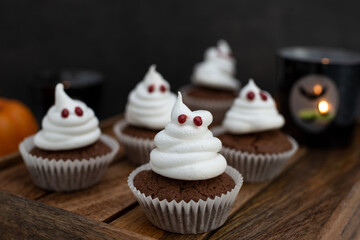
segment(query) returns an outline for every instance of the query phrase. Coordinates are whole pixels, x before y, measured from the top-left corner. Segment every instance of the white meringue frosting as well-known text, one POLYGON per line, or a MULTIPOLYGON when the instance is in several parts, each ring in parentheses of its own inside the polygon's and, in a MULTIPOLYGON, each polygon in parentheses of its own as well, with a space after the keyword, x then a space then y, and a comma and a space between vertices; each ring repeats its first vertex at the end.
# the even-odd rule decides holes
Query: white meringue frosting
POLYGON ((72 99, 65 93, 63 84, 60 83, 56 85, 55 92, 55 103, 48 111, 42 122, 42 129, 34 136, 34 143, 36 147, 46 150, 67 150, 79 148, 89 145, 95 142, 99 139, 101 132, 98 126, 99 122, 92 109, 88 108, 84 102, 72 99), (75 109, 79 108, 80 113, 76 114, 75 109))
POLYGON ((222 125, 226 130, 227 132, 235 134, 243 134, 281 128, 284 124, 284 119, 282 115, 280 115, 276 108, 276 104, 271 96, 268 92, 260 90, 251 78, 247 85, 242 88, 238 97, 226 114, 222 125))
POLYGON ((219 40, 216 47, 212 47, 206 50, 204 58, 205 58, 204 62, 199 63, 194 67, 194 71, 192 76, 192 80, 194 84, 203 86, 207 87, 224 89, 233 90, 238 90, 240 86, 240 81, 234 78, 236 71, 236 60, 232 56, 231 50, 228 44, 225 40, 219 40))
POLYGON ((227 166, 226 160, 222 155, 218 153, 221 150, 222 144, 220 140, 212 135, 208 128, 212 121, 212 116, 210 112, 202 110, 192 112, 182 101, 181 93, 179 91, 177 100, 172 110, 171 116, 171 120, 162 131, 157 134, 154 139, 156 147, 150 154, 150 164, 153 171, 163 176, 174 179, 185 180, 203 180, 213 178, 223 173, 227 166), (185 115, 187 120, 183 123, 179 122, 179 115, 185 115), (194 123, 201 118, 202 124, 198 126, 194 123))
POLYGON ((133 91, 129 94, 128 101, 125 112, 125 119, 132 125, 157 130, 163 129, 170 120, 171 109, 174 104, 176 97, 174 93, 170 92, 170 85, 156 70, 156 66, 152 65, 149 69, 142 82, 139 82, 133 91))

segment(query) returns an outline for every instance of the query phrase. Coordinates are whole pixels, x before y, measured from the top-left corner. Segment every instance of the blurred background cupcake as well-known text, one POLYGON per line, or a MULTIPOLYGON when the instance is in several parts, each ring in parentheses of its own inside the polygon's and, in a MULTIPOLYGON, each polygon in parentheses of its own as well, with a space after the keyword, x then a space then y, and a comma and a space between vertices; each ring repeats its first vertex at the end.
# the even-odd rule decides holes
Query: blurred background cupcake
POLYGON ((78 100, 73 100, 65 93, 63 84, 60 83, 56 85, 55 94, 55 103, 48 111, 42 122, 42 129, 33 136, 27 138, 20 144, 19 149, 26 165, 35 184, 41 188, 54 191, 71 191, 78 190, 89 187, 97 183, 103 175, 119 149, 119 145, 116 140, 102 133, 98 126, 99 122, 92 109, 88 108, 85 103, 78 100))
POLYGON ((236 61, 228 44, 225 40, 219 40, 216 47, 211 47, 205 51, 204 61, 195 65, 191 79, 193 84, 185 87, 182 90, 184 97, 184 101, 192 110, 204 109, 208 110, 213 114, 215 123, 221 123, 225 113, 230 107, 233 101, 237 96, 240 85, 240 81, 235 78, 236 70, 236 61))
POLYGON ((218 153, 221 148, 221 141, 214 137, 208 128, 212 121, 212 116, 210 112, 201 110, 192 112, 182 101, 180 92, 171 114, 171 120, 162 131, 157 134, 155 138, 156 148, 151 152, 150 163, 139 167, 131 173, 128 179, 128 184, 148 218, 156 226, 167 231, 185 234, 195 234, 210 231, 223 225, 239 191, 243 182, 241 174, 233 168, 228 166, 224 157, 218 153))
POLYGON ((278 113, 274 100, 269 93, 258 88, 258 87, 251 78, 247 85, 242 88, 239 95, 227 113, 221 127, 217 127, 213 131, 223 143, 222 152, 229 164, 239 170, 243 174, 245 182, 258 182, 265 181, 274 177, 279 173, 285 165, 286 161, 297 151, 298 146, 295 140, 291 137, 283 133, 280 129, 285 123, 283 116, 278 113))
POLYGON ((159 130, 164 128, 166 124, 170 121, 170 114, 176 98, 174 93, 171 92, 169 83, 156 71, 156 65, 151 65, 142 82, 138 83, 134 90, 130 92, 125 112, 125 119, 118 122, 114 127, 114 132, 122 144, 126 147, 129 159, 134 164, 139 165, 149 161, 149 155, 152 149, 155 147, 153 139, 159 130))

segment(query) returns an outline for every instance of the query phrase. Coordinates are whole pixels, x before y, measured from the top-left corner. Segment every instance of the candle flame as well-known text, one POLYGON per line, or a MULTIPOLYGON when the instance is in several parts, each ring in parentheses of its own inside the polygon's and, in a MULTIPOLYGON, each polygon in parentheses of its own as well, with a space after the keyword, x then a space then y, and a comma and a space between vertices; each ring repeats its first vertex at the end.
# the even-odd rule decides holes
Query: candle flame
POLYGON ((327 101, 323 100, 319 102, 318 105, 318 109, 320 113, 321 114, 325 114, 329 112, 329 103, 327 101))
POLYGON ((316 84, 315 86, 314 84, 313 91, 315 95, 320 95, 322 93, 323 89, 321 85, 320 84, 316 84))

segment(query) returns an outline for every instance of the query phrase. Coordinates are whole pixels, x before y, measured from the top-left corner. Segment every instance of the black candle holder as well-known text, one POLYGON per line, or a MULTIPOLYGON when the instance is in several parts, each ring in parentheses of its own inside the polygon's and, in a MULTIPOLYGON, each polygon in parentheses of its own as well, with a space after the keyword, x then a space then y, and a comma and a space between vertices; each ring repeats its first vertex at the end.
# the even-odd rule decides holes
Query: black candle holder
POLYGON ((317 147, 321 147, 344 146, 349 144, 352 138, 356 115, 357 101, 357 96, 359 91, 360 69, 360 55, 349 51, 338 49, 315 47, 288 47, 279 50, 277 54, 277 77, 280 83, 279 99, 280 101, 280 110, 284 115, 286 119, 285 131, 292 135, 300 142, 307 145, 317 147))

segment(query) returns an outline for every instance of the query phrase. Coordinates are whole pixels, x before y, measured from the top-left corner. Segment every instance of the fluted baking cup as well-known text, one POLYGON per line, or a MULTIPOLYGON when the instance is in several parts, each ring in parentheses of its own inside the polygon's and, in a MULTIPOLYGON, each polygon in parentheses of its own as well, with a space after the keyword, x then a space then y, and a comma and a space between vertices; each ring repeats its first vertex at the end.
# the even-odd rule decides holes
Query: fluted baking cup
MULTIPOLYGON (((233 167, 240 171, 244 178, 244 182, 261 182, 272 179, 278 175, 282 170, 286 164, 287 161, 295 154, 298 149, 298 145, 295 139, 287 135, 288 138, 292 146, 290 150, 280 153, 266 154, 257 154, 244 152, 234 149, 223 146, 220 152, 225 158, 228 164, 233 167)), ((211 130, 215 137, 225 132, 221 127, 216 127, 211 130)))
POLYGON ((135 196, 150 222, 159 228, 171 232, 185 234, 196 234, 210 231, 220 227, 224 224, 231 209, 238 193, 243 183, 243 179, 240 173, 235 169, 229 166, 227 167, 226 172, 235 182, 235 186, 232 190, 213 199, 209 198, 205 201, 201 199, 196 202, 192 200, 189 202, 181 201, 177 203, 174 199, 170 202, 165 199, 160 201, 158 198, 152 198, 140 192, 133 184, 134 177, 141 171, 151 169, 150 164, 145 164, 134 170, 128 177, 128 185, 135 196))
POLYGON ((58 160, 39 157, 30 154, 30 152, 35 146, 33 140, 34 136, 30 136, 20 143, 19 150, 29 171, 34 184, 41 188, 48 190, 60 192, 67 191, 75 191, 89 187, 97 183, 104 174, 108 166, 114 158, 120 147, 117 141, 113 138, 105 134, 102 134, 99 139, 111 148, 111 152, 102 156, 98 156, 94 158, 77 160, 62 159, 58 160))
POLYGON ((146 163, 149 162, 150 157, 150 153, 155 147, 154 139, 136 137, 129 135, 123 133, 122 131, 128 124, 125 120, 121 120, 115 124, 113 128, 114 133, 121 143, 125 146, 128 158, 134 164, 138 166, 146 163))
POLYGON ((191 85, 186 86, 180 89, 182 94, 184 103, 192 110, 207 110, 211 112, 213 116, 213 122, 216 123, 221 123, 224 118, 225 114, 230 108, 232 104, 235 99, 228 99, 224 100, 216 99, 208 99, 196 98, 188 95, 188 92, 191 87, 191 85))

